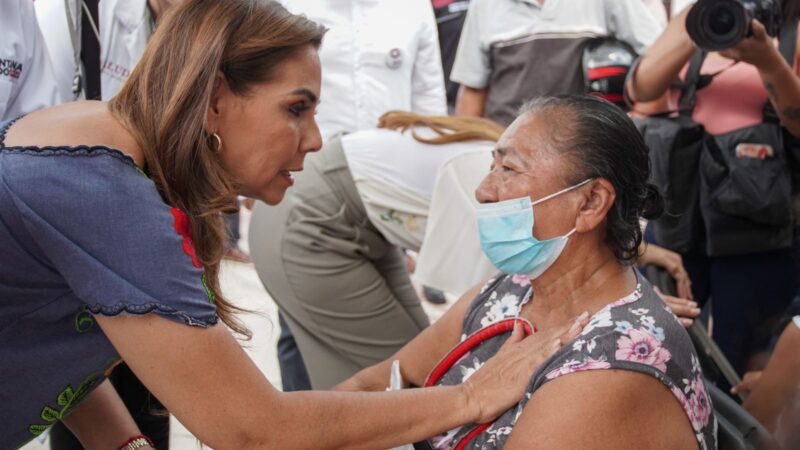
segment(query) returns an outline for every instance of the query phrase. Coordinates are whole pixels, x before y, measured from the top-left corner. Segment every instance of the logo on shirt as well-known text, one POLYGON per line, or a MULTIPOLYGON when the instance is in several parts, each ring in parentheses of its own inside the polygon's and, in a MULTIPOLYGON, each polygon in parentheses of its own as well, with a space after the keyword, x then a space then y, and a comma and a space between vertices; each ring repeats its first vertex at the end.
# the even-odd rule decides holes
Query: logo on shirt
POLYGON ((0 76, 2 76, 15 80, 19 79, 22 73, 23 66, 20 62, 10 59, 6 59, 0 58, 0 76))
POLYGON ((398 48, 392 48, 388 53, 386 57, 386 65, 391 69, 397 69, 401 66, 403 62, 403 58, 402 51, 398 48))
POLYGON ((112 77, 123 81, 127 79, 130 74, 130 70, 126 67, 108 60, 105 60, 101 72, 106 74, 112 77))

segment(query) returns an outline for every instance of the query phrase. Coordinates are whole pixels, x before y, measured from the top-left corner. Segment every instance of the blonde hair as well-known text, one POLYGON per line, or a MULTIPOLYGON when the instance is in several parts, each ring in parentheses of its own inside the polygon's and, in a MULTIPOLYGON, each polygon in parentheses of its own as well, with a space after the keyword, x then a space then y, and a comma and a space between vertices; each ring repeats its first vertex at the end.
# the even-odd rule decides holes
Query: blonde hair
POLYGON ((378 127, 387 129, 398 130, 402 132, 412 129, 412 135, 419 142, 436 145, 473 140, 497 141, 503 132, 505 127, 486 118, 458 116, 426 116, 411 112, 399 111, 390 111, 380 117, 378 127), (419 136, 413 128, 418 126, 424 126, 434 131, 437 135, 436 137, 426 138, 419 136))
POLYGON ((247 95, 254 84, 268 82, 279 64, 307 45, 318 47, 326 29, 303 17, 291 14, 277 2, 262 0, 190 0, 170 9, 161 20, 142 57, 122 89, 109 103, 110 110, 132 135, 144 154, 145 168, 165 202, 186 212, 189 218, 197 253, 206 274, 207 286, 222 321, 237 333, 250 337, 250 332, 233 315, 242 310, 228 302, 221 293, 218 276, 227 234, 222 213, 236 211, 237 187, 215 153, 206 128, 206 117, 217 74, 221 72, 235 95, 247 95))

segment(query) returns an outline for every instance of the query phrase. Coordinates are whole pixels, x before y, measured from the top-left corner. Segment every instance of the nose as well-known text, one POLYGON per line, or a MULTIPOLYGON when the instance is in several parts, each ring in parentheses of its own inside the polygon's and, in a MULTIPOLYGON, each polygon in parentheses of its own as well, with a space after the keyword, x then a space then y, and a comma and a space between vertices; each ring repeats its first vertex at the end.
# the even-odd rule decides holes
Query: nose
POLYGON ((321 133, 316 120, 312 120, 312 125, 308 129, 301 143, 301 147, 300 149, 302 153, 306 153, 319 151, 322 147, 323 143, 321 133))
POLYGON ((498 201, 498 196, 496 182, 494 176, 494 172, 492 171, 485 177, 476 189, 475 194, 476 200, 480 203, 492 203, 498 201))

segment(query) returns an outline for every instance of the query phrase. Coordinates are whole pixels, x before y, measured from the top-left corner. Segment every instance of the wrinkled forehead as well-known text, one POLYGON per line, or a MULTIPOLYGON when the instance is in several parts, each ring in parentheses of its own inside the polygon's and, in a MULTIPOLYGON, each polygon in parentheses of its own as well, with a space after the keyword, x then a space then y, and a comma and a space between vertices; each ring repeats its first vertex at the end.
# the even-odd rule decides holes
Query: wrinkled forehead
POLYGON ((521 115, 508 127, 499 140, 495 148, 495 154, 519 161, 525 168, 539 172, 544 171, 553 172, 561 178, 566 177, 570 166, 562 150, 565 128, 559 125, 557 120, 550 120, 547 114, 533 111, 521 115))

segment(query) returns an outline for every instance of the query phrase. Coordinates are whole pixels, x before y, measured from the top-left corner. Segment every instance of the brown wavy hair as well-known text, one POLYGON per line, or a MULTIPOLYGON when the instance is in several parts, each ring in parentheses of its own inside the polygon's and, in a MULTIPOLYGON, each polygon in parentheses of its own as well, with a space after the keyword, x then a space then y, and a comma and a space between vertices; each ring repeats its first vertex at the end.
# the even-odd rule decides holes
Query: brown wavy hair
POLYGON ((206 127, 207 112, 217 74, 221 72, 235 95, 247 95, 253 85, 269 81, 280 64, 300 49, 311 44, 318 49, 326 29, 304 17, 291 14, 277 2, 262 0, 190 0, 170 9, 161 19, 140 60, 122 89, 109 103, 110 111, 132 135, 144 154, 145 169, 165 202, 186 212, 190 221, 197 254, 204 267, 208 288, 213 294, 218 315, 234 332, 249 338, 252 334, 233 314, 242 310, 223 297, 219 284, 219 267, 227 237, 223 213, 236 211, 237 187, 213 150, 206 127))
POLYGON ((434 145, 473 140, 497 141, 504 131, 504 126, 485 118, 460 116, 427 116, 405 111, 390 111, 380 116, 378 127, 388 129, 397 130, 404 132, 411 129, 413 137, 420 142, 434 145), (418 135, 413 128, 418 126, 424 126, 434 131, 438 136, 431 138, 425 138, 418 135))

